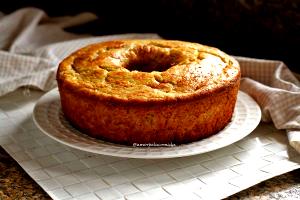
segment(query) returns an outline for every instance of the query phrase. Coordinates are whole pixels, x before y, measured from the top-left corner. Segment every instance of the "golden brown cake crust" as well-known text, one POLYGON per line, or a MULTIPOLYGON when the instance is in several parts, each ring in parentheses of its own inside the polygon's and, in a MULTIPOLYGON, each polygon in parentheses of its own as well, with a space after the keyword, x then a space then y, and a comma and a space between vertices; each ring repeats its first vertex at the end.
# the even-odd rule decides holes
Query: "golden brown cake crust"
POLYGON ((75 52, 61 62, 57 72, 57 78, 63 112, 72 124, 91 136, 117 143, 127 144, 138 143, 182 143, 191 142, 211 135, 225 127, 231 118, 236 101, 240 78, 240 70, 237 61, 218 49, 195 43, 165 40, 119 40, 90 45, 75 52))

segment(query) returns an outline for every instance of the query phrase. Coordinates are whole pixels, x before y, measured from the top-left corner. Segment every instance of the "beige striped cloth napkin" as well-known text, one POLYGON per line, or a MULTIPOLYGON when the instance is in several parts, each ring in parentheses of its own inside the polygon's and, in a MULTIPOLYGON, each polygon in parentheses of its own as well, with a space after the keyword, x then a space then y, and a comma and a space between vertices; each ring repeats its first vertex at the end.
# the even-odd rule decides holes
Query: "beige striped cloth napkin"
MULTIPOLYGON (((96 37, 90 37, 86 35, 78 35, 65 32, 64 28, 85 23, 96 18, 96 16, 90 13, 83 13, 76 16, 51 18, 46 15, 43 11, 35 8, 25 8, 8 15, 0 15, 0 96, 12 91, 22 86, 38 88, 44 91, 48 91, 56 86, 55 75, 58 63, 63 58, 75 50, 88 44, 102 41, 125 38, 159 38, 158 34, 127 34, 96 37)), ((252 96, 258 103, 262 110, 262 121, 272 121, 277 129, 286 129, 290 144, 300 153, 300 84, 293 74, 283 62, 279 61, 255 59, 240 57, 236 57, 240 64, 243 77, 241 84, 241 90, 252 96)))
POLYGON ((284 63, 280 61, 256 59, 250 58, 236 57, 240 64, 242 73, 241 90, 247 93, 254 98, 262 110, 262 120, 266 122, 272 121, 277 129, 286 129, 290 145, 296 149, 300 154, 300 82, 284 63))
POLYGON ((56 86, 55 75, 58 63, 61 60, 76 49, 92 43, 116 39, 145 38, 159 38, 158 34, 131 34, 113 35, 97 37, 93 37, 86 35, 79 35, 66 32, 62 29, 69 27, 82 24, 97 18, 94 14, 88 13, 83 13, 76 16, 57 17, 53 18, 48 17, 44 11, 36 8, 23 8, 8 15, 0 14, 0 96, 12 91, 22 86, 32 87, 47 91, 56 86))

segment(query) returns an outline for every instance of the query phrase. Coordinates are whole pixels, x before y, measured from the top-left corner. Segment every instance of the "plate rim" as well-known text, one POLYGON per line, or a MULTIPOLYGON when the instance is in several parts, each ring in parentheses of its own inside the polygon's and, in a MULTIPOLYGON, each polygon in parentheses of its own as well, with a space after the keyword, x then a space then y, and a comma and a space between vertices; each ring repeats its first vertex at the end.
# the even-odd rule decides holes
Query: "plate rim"
MULTIPOLYGON (((110 156, 113 156, 127 158, 153 159, 175 158, 182 157, 197 155, 205 153, 219 149, 230 145, 242 139, 251 133, 259 124, 261 120, 261 110, 259 106, 255 100, 251 96, 244 92, 239 90, 238 99, 240 94, 244 96, 244 98, 248 98, 256 108, 256 112, 257 116, 255 123, 247 132, 243 134, 234 141, 227 144, 225 143, 218 147, 204 151, 198 151, 200 152, 195 151, 178 154, 173 154, 169 155, 161 154, 150 155, 140 154, 122 154, 113 152, 94 150, 90 148, 88 149, 79 146, 73 143, 64 141, 50 133, 41 125, 37 116, 38 109, 43 105, 44 101, 49 101, 48 98, 56 98, 56 100, 60 102, 58 88, 56 87, 42 95, 35 104, 34 107, 32 116, 34 123, 38 128, 42 132, 49 137, 60 143, 73 148, 92 153, 110 156), (56 93, 54 97, 51 97, 52 93, 56 93)), ((103 142, 108 145, 116 146, 128 149, 141 149, 148 150, 145 152, 151 152, 150 149, 158 149, 155 147, 137 147, 118 144, 108 142, 98 139, 93 138, 83 133, 79 130, 72 126, 74 129, 82 134, 86 137, 99 142, 103 142)), ((222 133, 222 132, 228 125, 224 129, 213 135, 207 138, 197 141, 190 143, 178 145, 174 147, 159 147, 162 148, 170 149, 174 148, 173 151, 176 151, 178 147, 190 146, 199 142, 202 142, 210 138, 222 133)), ((236 114, 236 108, 234 112, 236 114)), ((67 119, 65 120, 69 123, 67 119)))

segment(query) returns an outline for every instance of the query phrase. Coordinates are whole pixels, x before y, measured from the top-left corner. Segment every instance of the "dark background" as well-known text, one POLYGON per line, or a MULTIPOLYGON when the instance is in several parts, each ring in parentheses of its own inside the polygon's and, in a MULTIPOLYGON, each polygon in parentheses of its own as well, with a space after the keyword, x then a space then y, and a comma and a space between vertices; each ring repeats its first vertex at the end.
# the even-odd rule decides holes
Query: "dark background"
POLYGON ((292 71, 300 73, 299 51, 300 43, 300 0, 229 0, 225 1, 211 0, 170 0, 134 1, 126 0, 122 1, 110 0, 106 1, 96 0, 69 0, 51 1, 45 0, 35 1, 5 0, 6 3, 1 5, 0 9, 2 12, 9 13, 19 8, 31 6, 40 8, 46 11, 50 16, 73 15, 86 11, 94 12, 99 18, 99 19, 85 25, 66 30, 79 33, 90 33, 96 35, 102 35, 120 33, 136 32, 141 33, 148 32, 157 33, 167 39, 176 39, 196 42, 217 47, 230 54, 235 55, 269 59, 282 60, 289 66, 292 71))

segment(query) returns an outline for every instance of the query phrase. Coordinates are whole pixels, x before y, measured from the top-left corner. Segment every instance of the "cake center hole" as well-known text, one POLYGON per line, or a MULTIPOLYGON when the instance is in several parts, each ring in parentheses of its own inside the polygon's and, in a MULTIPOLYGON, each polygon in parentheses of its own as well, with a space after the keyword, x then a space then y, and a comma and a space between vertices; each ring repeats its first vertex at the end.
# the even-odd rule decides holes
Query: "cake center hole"
POLYGON ((179 62, 180 55, 175 53, 169 53, 165 51, 154 48, 138 48, 133 51, 127 58, 128 62, 125 67, 129 70, 131 71, 135 71, 148 72, 157 71, 161 72, 165 71, 171 67, 178 64, 179 62))

